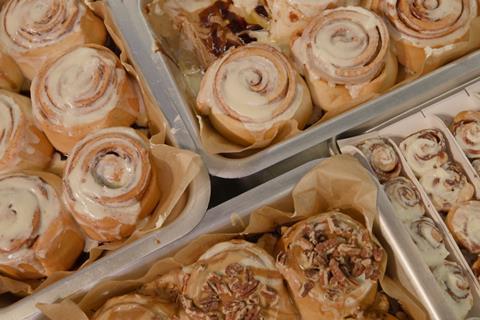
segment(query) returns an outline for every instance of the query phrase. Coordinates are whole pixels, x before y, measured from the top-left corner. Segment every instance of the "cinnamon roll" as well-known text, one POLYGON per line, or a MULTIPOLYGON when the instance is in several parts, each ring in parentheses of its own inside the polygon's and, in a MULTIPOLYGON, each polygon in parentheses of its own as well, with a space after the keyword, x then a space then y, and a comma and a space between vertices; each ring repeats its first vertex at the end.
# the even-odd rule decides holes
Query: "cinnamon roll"
POLYGON ((97 17, 79 0, 10 0, 3 7, 0 14, 0 45, 16 60, 24 75, 31 80, 35 76, 46 59, 58 54, 74 46, 89 43, 104 44, 106 37, 106 30, 102 21, 97 17))
POLYGON ((378 138, 370 139, 357 146, 367 158, 376 175, 381 183, 385 183, 389 180, 399 176, 402 169, 402 165, 398 156, 394 148, 387 140, 378 138))
POLYGON ((34 125, 30 99, 8 91, 0 89, 0 172, 9 170, 28 169, 43 169, 50 163, 53 151, 52 146, 43 133, 34 125))
POLYGON ((187 274, 184 282, 182 294, 179 298, 182 308, 180 319, 285 319, 298 319, 297 311, 291 301, 281 275, 276 268, 274 259, 265 251, 252 243, 240 240, 233 240, 215 245, 202 255, 196 263, 184 270, 187 274))
POLYGON ((448 214, 446 221, 448 227, 455 239, 457 241, 465 248, 473 254, 480 254, 480 201, 469 201, 452 208, 448 214))
POLYGON ((420 180, 421 184, 430 198, 436 210, 440 212, 448 212, 452 207, 464 202, 472 199, 475 191, 473 185, 468 180, 465 174, 459 164, 452 162, 448 162, 441 167, 427 172, 420 180))
POLYGON ((95 314, 91 320, 127 320, 131 319, 152 320, 172 320, 176 319, 176 309, 173 305, 151 297, 144 296, 137 294, 129 294, 112 298, 105 303, 95 314))
POLYGON ((14 278, 23 280, 43 278, 57 271, 67 270, 71 267, 83 250, 84 240, 75 222, 65 210, 60 199, 61 191, 61 179, 54 175, 46 173, 26 172, 24 173, 9 173, 0 175, 0 272, 14 278))
POLYGON ((442 234, 433 221, 433 220, 427 217, 423 217, 411 223, 410 228, 410 233, 414 242, 421 253, 424 260, 429 267, 433 267, 442 263, 449 254, 449 253, 445 247, 443 235, 442 234))
POLYGON ((88 236, 97 241, 111 241, 123 239, 131 235, 140 220, 146 217, 152 212, 159 200, 160 196, 157 187, 157 173, 156 168, 151 162, 148 141, 131 128, 117 127, 100 130, 87 136, 76 145, 67 161, 63 182, 64 186, 64 201, 76 220, 88 236))
POLYGON ((449 261, 444 261, 442 264, 433 269, 433 274, 442 289, 447 301, 455 312, 459 319, 464 319, 469 312, 473 305, 473 300, 470 285, 460 266, 457 263, 449 261))
POLYGON ((207 71, 201 83, 200 91, 197 98, 197 109, 199 113, 208 116, 213 126, 223 135, 232 141, 245 146, 251 145, 264 146, 271 142, 279 128, 287 121, 296 120, 298 128, 302 129, 312 114, 312 104, 308 89, 301 77, 297 74, 287 58, 278 50, 270 46, 258 44, 252 44, 229 51, 225 56, 215 62, 207 71))
POLYGON ((477 173, 478 174, 480 175, 480 159, 476 159, 472 161, 472 165, 474 169, 477 173))
POLYGON ((457 142, 464 152, 468 158, 473 159, 480 158, 480 113, 472 111, 463 111, 456 115, 451 126, 451 130, 457 142))
POLYGON ((426 211, 419 191, 412 181, 404 177, 398 177, 388 181, 385 185, 385 191, 391 203, 398 218, 405 223, 409 223, 422 217, 426 211))
POLYGON ((305 77, 310 88, 314 103, 327 111, 341 111, 359 104, 388 89, 395 84, 397 73, 397 64, 396 59, 389 49, 389 36, 387 28, 382 19, 374 13, 360 7, 344 7, 325 11, 313 19, 298 38, 292 42, 292 52, 298 68, 305 77))
POLYGON ((328 8, 332 8, 349 4, 352 5, 356 5, 361 4, 359 0, 348 1, 342 0, 319 0, 315 1, 309 0, 265 0, 271 12, 270 32, 272 39, 280 43, 288 43, 295 32, 304 28, 312 18, 319 14, 324 10, 328 8))
POLYGON ((135 122, 139 109, 139 98, 134 88, 134 84, 127 74, 117 56, 107 48, 96 45, 86 45, 71 49, 55 59, 50 60, 43 66, 34 80, 31 88, 32 102, 35 119, 55 147, 63 153, 68 153, 75 144, 90 132, 102 128, 117 126, 129 126, 135 122))
POLYGON ((437 129, 425 129, 412 134, 403 140, 400 145, 400 148, 409 166, 417 177, 422 177, 426 172, 440 167, 448 161, 447 146, 446 139, 443 133, 437 129))
POLYGON ((414 2, 402 0, 379 0, 378 11, 385 17, 399 62, 408 69, 416 73, 427 72, 443 64, 459 57, 479 47, 478 41, 468 42, 470 26, 473 20, 477 15, 477 0, 419 1, 414 2), (432 60, 426 64, 428 59, 432 60))
POLYGON ((277 258, 277 266, 287 282, 294 299, 304 320, 315 319, 343 319, 374 302, 378 280, 383 276, 386 256, 380 245, 374 240, 365 227, 348 216, 339 212, 332 212, 319 215, 298 223, 289 229, 282 237, 279 244, 280 249, 277 258))
POLYGON ((0 72, 0 89, 4 89, 16 92, 20 91, 24 82, 24 78, 22 73, 17 64, 10 56, 0 51, 0 65, 2 66, 0 72))

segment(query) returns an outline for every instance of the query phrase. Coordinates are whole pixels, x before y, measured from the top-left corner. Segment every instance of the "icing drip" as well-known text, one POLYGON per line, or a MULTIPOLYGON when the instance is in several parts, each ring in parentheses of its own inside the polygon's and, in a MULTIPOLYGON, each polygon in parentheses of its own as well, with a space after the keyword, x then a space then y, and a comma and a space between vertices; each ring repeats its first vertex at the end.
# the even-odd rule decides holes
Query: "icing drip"
POLYGON ((66 167, 64 181, 66 202, 72 204, 74 210, 96 220, 100 220, 107 217, 112 217, 126 224, 135 224, 141 209, 139 200, 145 191, 150 181, 151 170, 148 147, 145 141, 131 128, 111 128, 101 130, 86 137, 73 150, 66 167))
POLYGON ((392 204, 397 215, 402 222, 408 223, 418 219, 425 214, 425 209, 419 191, 411 181, 404 177, 399 177, 388 181, 385 185, 385 190, 392 204))

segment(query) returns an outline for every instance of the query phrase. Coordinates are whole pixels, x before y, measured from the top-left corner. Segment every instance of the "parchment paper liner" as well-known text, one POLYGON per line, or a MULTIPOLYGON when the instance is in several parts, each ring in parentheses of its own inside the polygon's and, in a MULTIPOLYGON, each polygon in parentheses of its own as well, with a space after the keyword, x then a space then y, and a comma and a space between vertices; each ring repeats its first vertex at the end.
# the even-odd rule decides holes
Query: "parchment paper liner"
MULTIPOLYGON (((295 222, 318 213, 339 209, 343 212, 352 214, 365 223, 366 227, 371 231, 377 215, 376 206, 377 190, 368 173, 354 157, 346 155, 341 155, 324 161, 302 178, 293 191, 291 196, 271 204, 271 206, 257 209, 244 222, 238 215, 232 214, 231 223, 226 222, 225 230, 211 230, 215 232, 223 232, 202 235, 188 245, 176 252, 173 256, 162 259, 155 263, 143 277, 130 280, 108 280, 98 284, 82 297, 78 297, 75 303, 67 299, 54 304, 39 304, 38 306, 50 319, 59 320, 67 313, 72 320, 86 319, 109 298, 131 292, 146 283, 170 271, 195 262, 199 256, 214 244, 249 234, 260 234, 276 230, 283 225, 290 225, 295 222)), ((382 288, 386 293, 400 302, 405 310, 415 319, 428 319, 425 311, 418 301, 403 288, 397 280, 397 275, 384 276, 381 282, 382 288)), ((267 245, 266 250, 271 252, 272 245, 267 245)), ((260 240, 259 245, 270 242, 260 240)), ((383 244, 388 252, 388 247, 383 244)))
MULTIPOLYGON (((94 243, 88 253, 90 257, 78 268, 83 268, 98 259, 104 253, 117 249, 138 239, 143 235, 171 222, 183 209, 189 196, 188 188, 190 184, 200 172, 201 160, 199 156, 192 152, 178 149, 169 145, 167 123, 159 108, 149 94, 147 85, 143 83, 131 64, 128 63, 129 59, 122 40, 107 9, 104 1, 91 1, 85 0, 86 5, 100 17, 103 18, 108 32, 120 51, 120 60, 130 76, 137 81, 139 93, 143 99, 144 111, 138 122, 147 125, 152 136, 150 142, 152 163, 157 166, 159 174, 158 179, 159 191, 161 195, 159 204, 151 215, 130 237, 123 241, 99 245, 94 243)), ((21 296, 28 295, 57 281, 73 273, 75 271, 63 271, 52 274, 44 280, 22 281, 0 276, 0 294, 9 292, 21 296)), ((64 161, 57 160, 52 163, 51 171, 60 176, 63 172, 64 161)))
MULTIPOLYGON (((296 120, 285 121, 278 124, 276 130, 268 137, 263 137, 258 143, 245 147, 232 142, 224 137, 212 127, 208 119, 199 115, 195 110, 195 94, 187 84, 183 75, 175 78, 183 92, 190 96, 188 99, 191 111, 196 117, 199 123, 199 133, 204 147, 207 152, 213 154, 222 154, 234 158, 240 158, 248 156, 268 146, 285 140, 294 135, 301 133, 304 130, 298 130, 296 120)), ((373 93, 367 99, 364 95, 361 98, 353 99, 350 104, 339 107, 332 100, 331 111, 325 112, 318 121, 314 121, 313 126, 320 125, 324 122, 333 118, 364 103, 367 103, 373 99, 398 88, 421 77, 424 73, 429 72, 453 60, 458 57, 458 52, 464 52, 466 54, 480 48, 480 16, 472 21, 469 33, 461 40, 455 43, 452 48, 448 52, 447 57, 430 55, 425 61, 422 71, 418 73, 411 73, 399 64, 399 72, 396 83, 393 87, 381 94, 373 93)), ((171 63, 175 60, 170 55, 168 50, 161 48, 166 44, 160 39, 157 44, 158 48, 158 54, 165 54, 171 63)), ((147 20, 154 20, 155 10, 150 9, 152 16, 146 16, 147 20)), ((161 35, 159 31, 154 29, 159 25, 150 23, 151 27, 157 35, 161 35)), ((368 0, 364 6, 368 8, 372 4, 368 0)), ((159 0, 153 0, 148 5, 161 2, 159 0)), ((316 118, 315 111, 313 117, 316 118)))

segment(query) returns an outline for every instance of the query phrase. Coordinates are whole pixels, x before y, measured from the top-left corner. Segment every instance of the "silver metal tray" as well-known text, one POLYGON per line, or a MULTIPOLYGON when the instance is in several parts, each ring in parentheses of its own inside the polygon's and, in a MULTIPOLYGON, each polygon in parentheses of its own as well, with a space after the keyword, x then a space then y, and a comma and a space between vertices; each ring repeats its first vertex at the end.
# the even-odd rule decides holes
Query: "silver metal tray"
MULTIPOLYGON (((102 278, 117 279, 123 279, 135 277, 143 273, 157 260, 171 255, 201 235, 207 233, 232 232, 231 216, 233 212, 240 218, 247 218, 255 209, 290 199, 291 191, 299 180, 309 171, 322 160, 316 160, 307 163, 285 174, 278 177, 208 211, 203 221, 191 232, 182 238, 153 252, 143 259, 136 261, 132 259, 113 273, 104 268, 102 278)), ((378 196, 378 207, 380 212, 379 223, 382 233, 396 255, 397 265, 405 270, 405 274, 410 276, 410 285, 431 315, 431 319, 455 319, 455 317, 443 302, 443 298, 435 281, 426 267, 418 263, 422 258, 412 243, 404 240, 409 238, 407 232, 402 228, 400 223, 395 216, 385 194, 381 191, 378 196)), ((71 298, 80 297, 95 284, 85 281, 87 285, 71 290, 69 294, 74 294, 71 298)), ((42 315, 30 313, 31 319, 42 319, 42 315)), ((12 312, 8 315, 19 320, 19 309, 17 313, 12 312)), ((69 293, 61 292, 56 297, 65 297, 69 293)), ((39 296, 38 302, 52 301, 49 299, 45 300, 39 296)), ((92 275, 89 279, 95 278, 98 283, 98 279, 92 275)))
POLYGON ((480 74, 480 52, 476 52, 453 62, 423 77, 321 124, 310 128, 298 135, 287 140, 269 147, 245 158, 235 159, 207 153, 200 142, 198 123, 177 80, 182 75, 166 56, 154 50, 156 41, 144 14, 145 5, 153 0, 108 0, 109 7, 134 57, 134 62, 150 86, 153 94, 162 107, 174 130, 181 147, 192 149, 201 154, 210 173, 215 176, 226 178, 239 178, 249 176, 306 150, 343 132, 361 126, 372 126, 368 123, 374 119, 378 121, 385 120, 457 86, 472 79, 480 74))

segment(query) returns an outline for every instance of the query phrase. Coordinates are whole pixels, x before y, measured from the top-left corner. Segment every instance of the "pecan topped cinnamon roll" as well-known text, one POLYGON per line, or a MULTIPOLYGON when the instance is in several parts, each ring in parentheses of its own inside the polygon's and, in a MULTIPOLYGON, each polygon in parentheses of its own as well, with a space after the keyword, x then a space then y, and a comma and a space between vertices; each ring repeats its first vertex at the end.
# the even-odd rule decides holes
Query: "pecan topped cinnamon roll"
POLYGON ((425 212, 425 208, 419 191, 412 181, 404 177, 398 177, 389 181, 385 185, 385 190, 396 213, 400 220, 404 222, 411 222, 420 218, 425 212))
POLYGON ((393 178, 398 177, 402 170, 402 166, 399 158, 394 148, 387 140, 379 138, 374 138, 365 141, 357 146, 367 158, 371 166, 381 183, 384 183, 393 178))
POLYGON ((298 223, 289 229, 282 237, 280 241, 277 259, 277 266, 287 282, 303 319, 342 319, 355 313, 362 306, 373 303, 378 281, 383 275, 385 266, 386 256, 380 245, 374 240, 365 227, 345 214, 338 212, 332 212, 319 215, 298 223))
POLYGON ((417 177, 420 177, 432 169, 438 168, 448 161, 447 146, 446 139, 443 133, 437 129, 426 129, 417 132, 409 136, 402 141, 400 145, 400 148, 409 166, 413 171, 417 177))
POLYGON ((439 168, 431 170, 425 173, 419 181, 432 201, 433 204, 436 209, 441 212, 447 212, 454 206, 471 199, 474 195, 475 190, 472 184, 468 180, 463 170, 458 163, 448 162, 439 168))
POLYGON ((233 240, 215 245, 202 255, 196 263, 184 269, 186 274, 182 293, 179 299, 182 308, 180 319, 221 319, 225 320, 232 319, 285 319, 298 319, 297 311, 291 302, 287 291, 284 286, 282 277, 276 268, 273 258, 261 248, 251 243, 240 240, 233 240))
POLYGON ((464 111, 456 115, 451 126, 451 130, 457 142, 464 152, 468 158, 473 159, 480 158, 480 113, 472 111, 464 111))
POLYGON ((470 285, 460 266, 457 263, 449 261, 444 261, 442 264, 433 269, 434 276, 442 289, 447 301, 456 312, 459 319, 464 319, 472 307, 473 305, 473 298, 470 285))

